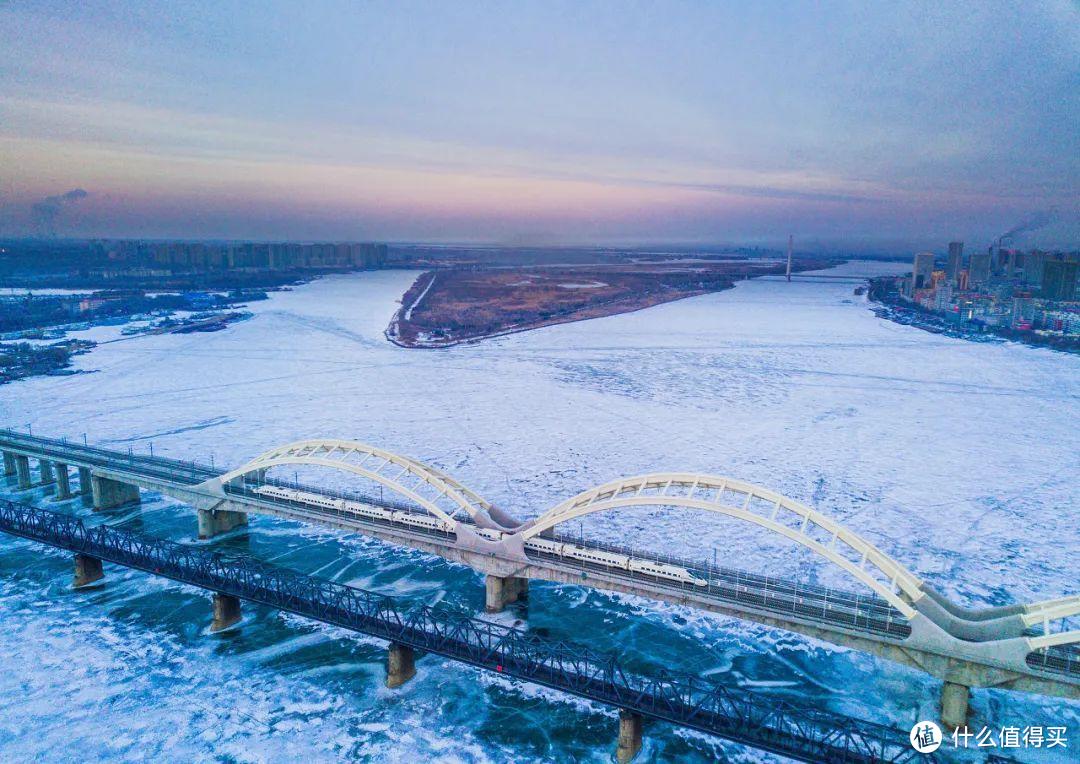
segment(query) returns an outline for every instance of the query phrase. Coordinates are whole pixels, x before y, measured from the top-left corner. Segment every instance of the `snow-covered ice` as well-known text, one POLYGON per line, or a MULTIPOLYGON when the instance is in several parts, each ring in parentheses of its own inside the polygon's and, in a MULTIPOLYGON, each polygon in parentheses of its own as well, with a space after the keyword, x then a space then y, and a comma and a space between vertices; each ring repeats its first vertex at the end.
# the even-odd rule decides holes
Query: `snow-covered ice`
MULTIPOLYGON (((1011 343, 970 343, 879 320, 847 283, 740 282, 735 289, 619 316, 561 325, 443 350, 408 350, 389 344, 382 333, 416 273, 389 271, 326 278, 249 306, 256 318, 213 334, 142 337, 101 347, 74 360, 91 374, 29 380, 0 388, 0 423, 115 446, 230 466, 286 441, 312 437, 355 438, 431 462, 518 516, 530 516, 579 491, 620 476, 672 469, 728 475, 772 488, 836 517, 965 605, 1039 600, 1077 592, 1080 537, 1074 514, 1080 494, 1080 358, 1011 343)), ((89 596, 68 594, 66 558, 5 538, 0 556, 0 655, 15 657, 1 679, 0 750, 8 760, 29 760, 53 752, 129 760, 148 752, 196 760, 218 753, 237 761, 331 760, 348 756, 459 761, 606 759, 613 740, 611 715, 553 693, 485 679, 462 667, 424 658, 416 684, 395 695, 382 689, 378 643, 265 611, 229 637, 207 637, 205 596, 136 574, 110 573, 108 586, 89 596)), ((899 726, 934 713, 936 683, 920 673, 784 633, 685 609, 568 587, 536 586, 529 610, 530 628, 620 651, 631 660, 657 660, 899 726)), ((325 530, 260 517, 247 538, 228 541, 266 559, 350 583, 473 611, 481 605, 479 578, 438 560, 325 530)), ((580 533, 853 588, 838 572, 762 531, 685 512, 594 515, 580 533)), ((975 720, 999 725, 1066 724, 1080 746, 1080 703, 981 690, 974 695, 975 720)), ((692 734, 657 728, 648 743, 659 758, 769 758, 692 734)), ((156 498, 124 524, 189 539, 194 519, 174 502, 156 498)), ((889 272, 896 265, 851 263, 840 272, 889 272)))

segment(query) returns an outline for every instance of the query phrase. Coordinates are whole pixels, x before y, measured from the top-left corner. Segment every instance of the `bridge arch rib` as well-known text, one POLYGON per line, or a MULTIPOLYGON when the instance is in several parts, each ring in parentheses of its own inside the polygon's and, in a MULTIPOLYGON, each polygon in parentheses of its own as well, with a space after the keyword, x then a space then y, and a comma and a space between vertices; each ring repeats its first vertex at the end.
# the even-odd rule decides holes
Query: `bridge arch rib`
POLYGON ((221 486, 246 475, 284 465, 311 465, 348 472, 371 480, 414 502, 435 516, 451 525, 456 523, 455 515, 463 511, 478 525, 506 530, 492 515, 504 517, 494 506, 447 474, 418 460, 356 441, 319 439, 294 442, 268 450, 244 465, 208 482, 221 486))
POLYGON ((918 613, 912 605, 923 596, 922 581, 905 567, 872 544, 816 510, 767 489, 730 478, 690 473, 655 473, 612 481, 585 491, 549 509, 519 531, 523 539, 531 538, 561 523, 595 513, 633 506, 660 506, 704 510, 750 522, 777 533, 813 551, 846 571, 910 618, 918 613))
POLYGON ((1033 649, 1069 645, 1080 645, 1080 594, 1032 604, 1025 607, 1025 613, 1022 618, 1025 625, 1041 630, 1042 634, 1028 639, 1033 649), (1071 624, 1077 627, 1070 628, 1071 624))

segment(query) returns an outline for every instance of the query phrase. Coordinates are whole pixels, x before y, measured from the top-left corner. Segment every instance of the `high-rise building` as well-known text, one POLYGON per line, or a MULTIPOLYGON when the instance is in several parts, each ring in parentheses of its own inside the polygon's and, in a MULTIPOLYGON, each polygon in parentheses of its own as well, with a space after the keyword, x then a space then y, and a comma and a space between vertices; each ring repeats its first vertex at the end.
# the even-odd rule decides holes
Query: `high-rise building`
POLYGON ((948 279, 951 283, 956 284, 962 267, 963 259, 963 242, 955 241, 949 243, 947 264, 946 271, 948 279))
POLYGON ((1026 323, 1030 324, 1034 317, 1034 300, 1030 297, 1014 297, 1012 302, 1011 321, 1012 328, 1019 328, 1026 323))
POLYGON ((1022 273, 1024 262, 1024 255, 1020 250, 1013 249, 1009 251, 1005 274, 1007 278, 1015 278, 1022 273))
POLYGON ((1008 251, 999 245, 995 251, 993 247, 989 248, 992 255, 992 270, 994 275, 1007 275, 1008 259, 1008 251))
POLYGON ((991 265, 991 256, 989 252, 987 253, 972 253, 969 263, 968 278, 968 284, 969 288, 975 288, 976 286, 983 285, 989 282, 991 265))
POLYGON ((935 292, 934 301, 934 309, 940 311, 944 311, 948 309, 952 302, 953 295, 952 282, 947 279, 945 279, 935 292))
POLYGON ((1077 295, 1078 272, 1080 272, 1080 262, 1074 261, 1065 261, 1049 260, 1044 262, 1041 295, 1044 299, 1067 301, 1075 300, 1077 295))
POLYGON ((912 277, 912 291, 931 287, 934 268, 935 256, 932 252, 923 252, 915 255, 914 259, 912 277))
POLYGON ((1035 250, 1025 255, 1023 274, 1023 279, 1026 284, 1038 286, 1042 284, 1044 265, 1047 259, 1047 253, 1035 250))

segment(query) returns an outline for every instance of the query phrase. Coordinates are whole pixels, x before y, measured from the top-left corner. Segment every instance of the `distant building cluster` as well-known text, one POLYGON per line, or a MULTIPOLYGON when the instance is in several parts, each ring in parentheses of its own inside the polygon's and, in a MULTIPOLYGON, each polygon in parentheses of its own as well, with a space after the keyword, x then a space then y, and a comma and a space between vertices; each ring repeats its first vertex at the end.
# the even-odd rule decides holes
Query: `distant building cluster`
POLYGON ((963 324, 968 323, 1026 331, 1080 336, 1080 253, 1047 252, 1034 250, 1028 252, 1002 247, 990 247, 986 253, 972 253, 965 264, 962 242, 951 242, 942 269, 938 269, 938 257, 932 251, 915 254, 911 276, 898 279, 897 288, 904 299, 963 324))
POLYGON ((127 264, 126 272, 130 274, 132 265, 146 272, 142 275, 151 276, 180 269, 207 270, 236 270, 249 269, 276 270, 342 268, 382 268, 387 263, 387 248, 386 244, 348 242, 334 243, 317 243, 201 242, 124 240, 101 243, 109 260, 127 264))

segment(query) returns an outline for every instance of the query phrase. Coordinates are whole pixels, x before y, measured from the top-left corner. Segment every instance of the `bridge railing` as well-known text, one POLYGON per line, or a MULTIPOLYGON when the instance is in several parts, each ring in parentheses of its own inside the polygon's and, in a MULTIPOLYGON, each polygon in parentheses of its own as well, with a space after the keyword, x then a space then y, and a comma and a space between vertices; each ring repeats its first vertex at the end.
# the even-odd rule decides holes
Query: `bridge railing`
MULTIPOLYGON (((660 553, 649 552, 599 541, 556 534, 553 540, 641 559, 652 560, 685 568, 708 582, 702 589, 691 583, 678 584, 641 573, 627 572, 625 576, 639 580, 679 587, 688 591, 722 598, 744 605, 752 605, 892 637, 907 638, 912 629, 901 613, 880 598, 779 578, 760 575, 660 553)), ((254 491, 263 484, 307 492, 333 499, 346 499, 397 511, 428 516, 427 511, 418 506, 357 491, 332 491, 294 481, 266 478, 261 481, 251 480, 226 486, 227 492, 262 500, 271 500, 254 491)), ((556 561, 586 570, 605 571, 606 567, 576 559, 528 551, 531 557, 556 561)), ((319 512, 332 514, 351 520, 359 519, 353 513, 320 507, 319 512)), ((306 502, 273 498, 274 503, 284 503, 302 509, 312 509, 306 502)), ((454 534, 410 528, 414 531, 450 539, 454 534)))
POLYGON ((13 443, 32 443, 45 449, 51 449, 55 451, 67 451, 94 457, 102 462, 117 466, 125 464, 135 465, 157 476, 168 477, 184 476, 194 481, 200 481, 219 474, 221 470, 213 466, 193 460, 183 460, 157 455, 136 453, 130 449, 126 452, 118 451, 74 441, 64 438, 53 438, 38 436, 20 432, 3 427, 0 431, 0 440, 7 440, 13 443))
MULTIPOLYGON (((751 573, 676 556, 634 549, 620 545, 557 534, 555 540, 636 558, 652 560, 684 568, 707 582, 706 593, 744 605, 757 606, 889 636, 905 638, 910 634, 910 626, 900 612, 878 597, 751 573)), ((115 469, 127 467, 137 469, 140 474, 195 483, 220 474, 213 466, 156 456, 118 452, 59 439, 28 435, 10 430, 0 430, 0 438, 23 444, 30 442, 48 452, 75 452, 115 469)), ((333 498, 342 498, 396 511, 428 515, 422 507, 370 493, 355 491, 332 491, 291 481, 265 477, 260 481, 249 478, 224 487, 231 494, 267 500, 253 490, 260 485, 270 485, 301 490, 333 498)), ((354 514, 321 507, 319 512, 340 514, 343 519, 356 520, 354 514)), ((301 509, 310 510, 304 503, 277 499, 276 504, 284 501, 301 509)), ((451 532, 434 532, 427 534, 452 539, 451 532)), ((652 580, 640 573, 628 573, 631 577, 652 580)), ((559 560, 564 564, 576 564, 568 558, 559 560)), ((695 585, 686 585, 687 590, 696 591, 695 585)), ((578 561, 583 569, 590 566, 578 561)))
MULTIPOLYGON (((553 540, 562 543, 578 544, 589 548, 682 567, 709 579, 723 580, 739 586, 759 588, 779 593, 784 592, 807 597, 821 598, 837 605, 846 605, 863 610, 889 614, 902 621, 906 619, 886 601, 872 594, 861 594, 848 591, 715 565, 709 562, 657 552, 638 549, 622 545, 555 532, 553 540)), ((330 498, 339 498, 412 514, 429 515, 427 511, 415 504, 389 499, 368 492, 341 490, 329 490, 295 481, 267 477, 260 481, 249 481, 227 487, 227 491, 259 498, 253 489, 261 485, 269 485, 312 493, 330 498)), ((460 520, 467 524, 472 524, 471 518, 465 517, 460 520)))
POLYGON ((454 659, 514 677, 628 709, 649 716, 806 761, 865 762, 915 761, 920 755, 911 748, 905 734, 889 727, 792 704, 695 676, 663 671, 647 674, 628 672, 615 657, 426 605, 408 609, 390 597, 290 571, 246 557, 232 557, 106 526, 89 528, 77 517, 8 502, 0 503, 0 531, 266 605, 454 659))
POLYGON ((641 550, 617 544, 556 533, 554 540, 565 543, 583 544, 591 548, 679 566, 708 578, 727 579, 742 585, 776 589, 789 589, 808 596, 821 596, 837 603, 844 602, 859 606, 891 611, 900 615, 889 603, 873 594, 864 595, 844 590, 786 579, 715 565, 711 562, 657 552, 641 550))
POLYGON ((1024 659, 1029 667, 1045 671, 1074 676, 1080 676, 1080 646, 1074 645, 1057 645, 1059 646, 1046 647, 1030 652, 1024 659))
MULTIPOLYGON (((576 538, 563 534, 556 534, 554 540, 565 543, 584 544, 590 548, 673 565, 684 568, 707 581, 706 592, 716 591, 749 604, 789 610, 796 615, 819 617, 859 628, 869 628, 884 634, 905 638, 911 634, 911 627, 902 613, 881 598, 792 580, 752 573, 676 556, 639 550, 624 546, 580 537, 576 538)), ((696 585, 688 584, 685 588, 694 590, 696 585)))
POLYGON ((256 493, 254 489, 266 485, 311 493, 333 499, 344 499, 387 509, 430 516, 429 512, 416 504, 385 498, 384 496, 362 491, 350 490, 329 490, 297 481, 270 477, 265 477, 261 481, 249 480, 226 486, 226 492, 237 493, 255 498, 265 498, 256 493))

